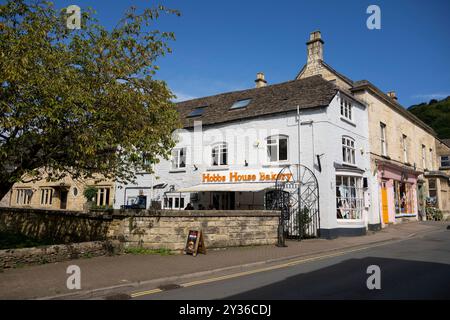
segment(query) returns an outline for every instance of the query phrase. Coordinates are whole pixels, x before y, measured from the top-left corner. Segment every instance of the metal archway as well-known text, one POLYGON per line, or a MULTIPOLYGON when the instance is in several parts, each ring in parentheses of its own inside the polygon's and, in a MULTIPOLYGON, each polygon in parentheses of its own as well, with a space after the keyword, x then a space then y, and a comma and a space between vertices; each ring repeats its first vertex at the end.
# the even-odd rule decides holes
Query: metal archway
POLYGON ((278 174, 273 192, 269 199, 271 199, 271 209, 281 211, 280 225, 282 226, 283 236, 287 238, 302 240, 300 239, 319 237, 320 224, 319 207, 319 189, 317 179, 313 172, 307 167, 303 165, 292 165, 284 167, 278 174))

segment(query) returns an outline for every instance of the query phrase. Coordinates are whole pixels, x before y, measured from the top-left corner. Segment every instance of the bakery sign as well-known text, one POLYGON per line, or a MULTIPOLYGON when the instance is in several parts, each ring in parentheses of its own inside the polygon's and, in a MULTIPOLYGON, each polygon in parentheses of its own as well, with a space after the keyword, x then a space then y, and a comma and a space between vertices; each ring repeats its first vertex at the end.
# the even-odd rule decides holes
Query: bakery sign
POLYGON ((202 183, 208 184, 213 183, 241 183, 245 182, 249 183, 254 182, 276 182, 278 174, 279 176, 279 180, 284 182, 293 181, 292 173, 280 173, 276 171, 270 170, 239 170, 237 171, 228 171, 210 172, 206 172, 202 174, 202 183))

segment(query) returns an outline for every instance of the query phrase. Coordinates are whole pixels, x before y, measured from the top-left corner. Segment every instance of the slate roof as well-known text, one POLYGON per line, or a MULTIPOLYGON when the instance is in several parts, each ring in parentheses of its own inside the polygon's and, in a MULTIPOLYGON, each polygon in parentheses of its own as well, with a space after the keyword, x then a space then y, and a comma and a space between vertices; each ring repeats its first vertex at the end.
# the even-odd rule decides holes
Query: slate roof
POLYGON ((299 80, 295 80, 263 87, 225 93, 212 96, 204 97, 177 103, 177 107, 184 127, 193 127, 195 120, 201 120, 203 126, 273 114, 297 110, 297 105, 302 109, 324 107, 328 106, 333 98, 339 90, 337 86, 325 80, 320 76, 314 76, 299 80), (229 110, 233 103, 244 99, 252 99, 246 108, 233 110, 229 110), (191 111, 201 106, 207 106, 203 114, 198 117, 188 117, 191 111))
POLYGON ((441 139, 442 142, 449 147, 450 147, 450 139, 441 139))

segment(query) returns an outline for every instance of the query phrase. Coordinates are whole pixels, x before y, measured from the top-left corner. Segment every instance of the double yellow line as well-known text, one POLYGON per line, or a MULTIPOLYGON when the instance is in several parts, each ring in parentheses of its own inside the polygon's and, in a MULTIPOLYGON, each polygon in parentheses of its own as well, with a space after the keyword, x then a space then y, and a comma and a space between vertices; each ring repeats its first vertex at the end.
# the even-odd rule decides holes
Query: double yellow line
MULTIPOLYGON (((293 266, 306 263, 325 259, 344 255, 350 253, 361 251, 372 248, 380 246, 387 244, 388 243, 381 243, 379 244, 353 249, 320 256, 302 259, 264 268, 248 271, 242 272, 216 277, 200 280, 185 283, 178 285, 182 288, 190 287, 198 285, 220 281, 230 279, 236 278, 244 276, 263 272, 270 271, 293 266)), ((151 290, 136 292, 131 294, 132 298, 159 293, 165 291, 161 289, 157 288, 151 290)))

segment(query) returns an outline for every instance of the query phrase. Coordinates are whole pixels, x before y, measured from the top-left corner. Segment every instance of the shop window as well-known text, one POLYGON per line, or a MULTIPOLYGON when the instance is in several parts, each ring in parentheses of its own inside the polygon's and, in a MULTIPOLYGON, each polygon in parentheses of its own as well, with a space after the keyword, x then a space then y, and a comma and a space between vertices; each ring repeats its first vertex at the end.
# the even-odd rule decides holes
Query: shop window
POLYGON ((343 219, 347 220, 352 219, 362 219, 362 215, 364 203, 363 198, 362 178, 353 176, 340 176, 339 174, 336 178, 336 197, 337 219, 343 219))
POLYGON ((352 120, 352 103, 348 100, 344 98, 341 97, 340 102, 340 110, 341 116, 349 120, 352 120))
POLYGON ((97 189, 96 202, 97 206, 108 206, 110 203, 110 188, 104 188, 101 187, 97 189))
POLYGON ((354 165, 355 163, 355 143, 353 138, 347 137, 343 136, 345 137, 342 137, 342 149, 343 161, 345 164, 349 164, 354 165))
POLYGON ((224 141, 223 143, 219 143, 213 146, 212 149, 212 166, 224 166, 228 164, 228 156, 227 149, 228 151, 227 145, 224 141))
POLYGON ((186 148, 178 148, 172 150, 172 169, 181 169, 186 167, 186 148))
POLYGON ((40 204, 43 205, 52 205, 53 191, 53 189, 51 188, 44 188, 42 189, 41 190, 41 195, 40 204))
POLYGON ((436 179, 430 179, 428 180, 429 198, 429 203, 433 204, 434 206, 437 202, 437 190, 436 179))
POLYGON ((282 135, 278 135, 280 136, 272 136, 267 138, 267 153, 269 162, 273 162, 286 161, 288 160, 288 136, 282 135))
POLYGON ((408 214, 412 214, 414 210, 413 203, 413 189, 412 184, 398 181, 394 181, 394 191, 395 213, 398 215, 408 214))
POLYGON ((31 189, 25 188, 21 189, 17 189, 16 200, 16 204, 23 205, 29 205, 31 202, 32 193, 33 193, 31 189))

